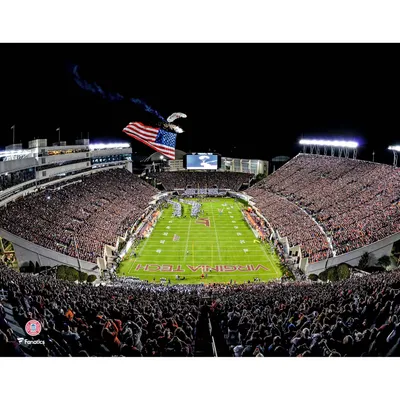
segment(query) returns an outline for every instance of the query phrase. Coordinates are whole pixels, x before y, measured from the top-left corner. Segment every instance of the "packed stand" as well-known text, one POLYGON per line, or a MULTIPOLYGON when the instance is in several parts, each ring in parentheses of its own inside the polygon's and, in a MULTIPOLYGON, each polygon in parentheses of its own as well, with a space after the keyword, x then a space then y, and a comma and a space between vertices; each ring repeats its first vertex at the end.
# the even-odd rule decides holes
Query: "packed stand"
MULTIPOLYGON (((215 337, 221 332, 231 356, 296 357, 338 356, 343 357, 374 356, 400 356, 400 271, 373 274, 328 284, 305 282, 279 283, 275 282, 234 285, 168 285, 136 283, 127 285, 105 286, 79 285, 46 276, 22 274, 0 264, 0 292, 7 293, 2 298, 12 306, 16 322, 23 326, 32 318, 42 323, 42 331, 36 339, 45 340, 45 345, 34 345, 32 351, 34 356, 190 356, 194 354, 194 342, 204 334, 198 325, 199 319, 211 320, 215 337)), ((20 346, 0 306, 0 356, 24 356, 24 350, 20 346)))
POLYGON ((104 245, 115 245, 117 236, 123 236, 126 232, 142 214, 157 190, 126 170, 122 169, 113 169, 92 174, 82 178, 82 181, 57 190, 44 190, 16 200, 1 210, 0 217, 0 226, 7 231, 49 249, 54 250, 73 257, 77 257, 73 237, 75 231, 79 257, 84 260, 95 263, 97 257, 101 257, 104 245))
POLYGON ((179 171, 173 172, 165 172, 153 173, 148 176, 150 176, 157 179, 164 186, 166 190, 183 189, 188 188, 202 189, 211 188, 228 189, 238 191, 244 183, 248 183, 253 175, 248 173, 230 172, 215 172, 217 171, 207 172, 179 171))
POLYGON ((400 356, 400 271, 395 272, 371 275, 330 284, 301 282, 284 284, 276 283, 220 288, 220 295, 211 308, 215 319, 221 326, 234 356, 254 356, 275 357, 279 356, 304 357, 336 356, 341 357, 376 356, 400 356))
MULTIPOLYGON (((183 287, 172 289, 158 285, 147 285, 139 282, 134 285, 104 286, 80 285, 58 280, 53 277, 18 273, 14 270, 0 264, 0 290, 7 292, 7 301, 13 308, 14 319, 23 327, 30 319, 35 319, 41 323, 42 331, 34 340, 45 340, 45 345, 37 344, 32 347, 30 355, 37 356, 126 356, 131 357, 192 356, 195 331, 201 311, 196 290, 187 290, 183 287)), ((0 356, 22 356, 26 355, 5 318, 0 303, 0 356)))
POLYGON ((252 196, 269 221, 279 232, 283 236, 288 236, 290 244, 302 244, 314 262, 329 255, 329 250, 323 235, 319 234, 317 226, 322 227, 324 232, 332 239, 333 250, 339 255, 370 244, 400 231, 400 169, 387 165, 352 159, 318 155, 300 154, 267 178, 250 188, 247 193, 252 196), (304 217, 299 217, 304 211, 304 217))
POLYGON ((321 230, 316 222, 299 207, 283 197, 271 193, 260 187, 252 187, 247 193, 254 197, 257 206, 268 221, 279 234, 282 238, 287 237, 289 242, 289 246, 301 245, 302 257, 309 257, 309 262, 316 262, 327 258, 332 255, 326 235, 321 230))
POLYGON ((242 211, 244 217, 248 224, 258 233, 257 237, 263 240, 263 241, 268 240, 272 233, 264 219, 260 218, 254 211, 255 210, 249 209, 251 210, 246 210, 242 211))

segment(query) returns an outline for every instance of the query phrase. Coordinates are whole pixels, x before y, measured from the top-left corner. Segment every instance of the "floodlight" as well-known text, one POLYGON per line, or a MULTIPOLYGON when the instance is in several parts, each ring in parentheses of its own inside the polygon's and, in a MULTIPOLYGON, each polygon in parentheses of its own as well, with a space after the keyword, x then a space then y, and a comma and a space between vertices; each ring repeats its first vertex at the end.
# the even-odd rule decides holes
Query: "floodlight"
POLYGON ((130 144, 128 143, 108 143, 106 144, 100 143, 96 144, 90 144, 89 147, 90 150, 110 149, 115 148, 126 148, 130 147, 130 144))
POLYGON ((394 146, 389 146, 388 149, 389 150, 400 152, 400 146, 398 145, 394 146))
POLYGON ((329 146, 346 148, 356 148, 358 147, 358 143, 354 141, 329 140, 311 139, 301 139, 299 142, 300 145, 310 145, 325 146, 329 146))
POLYGON ((0 151, 0 156, 3 157, 15 156, 24 155, 30 154, 32 152, 29 150, 6 150, 4 151, 0 151))

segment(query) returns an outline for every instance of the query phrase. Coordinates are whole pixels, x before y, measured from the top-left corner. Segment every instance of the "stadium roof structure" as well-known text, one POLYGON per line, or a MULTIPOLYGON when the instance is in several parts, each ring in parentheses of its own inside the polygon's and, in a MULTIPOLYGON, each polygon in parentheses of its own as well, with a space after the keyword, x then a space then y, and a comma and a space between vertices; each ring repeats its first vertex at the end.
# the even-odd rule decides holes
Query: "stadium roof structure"
MULTIPOLYGON (((148 161, 154 162, 152 161, 160 161, 164 159, 164 157, 161 153, 155 152, 148 157, 143 161, 149 162, 148 161)), ((177 149, 175 149, 175 160, 182 160, 183 158, 187 153, 181 150, 177 149)))

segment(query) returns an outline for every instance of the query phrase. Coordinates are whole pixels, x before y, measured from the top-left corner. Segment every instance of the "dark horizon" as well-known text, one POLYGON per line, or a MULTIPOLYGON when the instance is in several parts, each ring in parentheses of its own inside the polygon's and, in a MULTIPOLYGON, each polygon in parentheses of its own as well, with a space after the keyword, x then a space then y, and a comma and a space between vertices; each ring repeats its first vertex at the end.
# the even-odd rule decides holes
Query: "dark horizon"
POLYGON ((398 143, 395 95, 398 88, 396 45, 307 44, 30 44, 1 44, 1 50, 4 62, 0 67, 2 110, 0 118, 0 148, 12 143, 12 125, 16 124, 16 143, 22 142, 25 148, 33 137, 47 138, 50 145, 58 140, 57 128, 61 126, 61 139, 70 144, 89 131, 91 141, 131 141, 134 153, 147 155, 154 152, 142 144, 129 139, 121 130, 131 121, 139 121, 153 126, 161 120, 138 104, 127 101, 111 101, 81 88, 74 80, 73 67, 77 64, 80 77, 91 83, 96 82, 104 91, 141 100, 165 118, 173 112, 185 112, 189 118, 178 121, 185 132, 177 136, 177 148, 188 152, 215 151, 225 156, 270 160, 279 155, 295 156, 302 148, 298 144, 299 138, 354 139, 361 143, 357 158, 372 160, 372 151, 375 151, 375 162, 392 163, 392 154, 386 147, 398 143))

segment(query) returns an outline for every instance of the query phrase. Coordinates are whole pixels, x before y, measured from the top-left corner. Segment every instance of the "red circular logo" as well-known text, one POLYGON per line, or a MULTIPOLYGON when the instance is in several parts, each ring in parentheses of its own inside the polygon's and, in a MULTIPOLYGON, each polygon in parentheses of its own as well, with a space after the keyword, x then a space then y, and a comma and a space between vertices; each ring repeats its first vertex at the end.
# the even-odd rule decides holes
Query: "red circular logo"
POLYGON ((26 323, 25 328, 26 333, 31 336, 36 336, 40 334, 41 330, 41 325, 39 321, 35 320, 31 320, 26 323))

